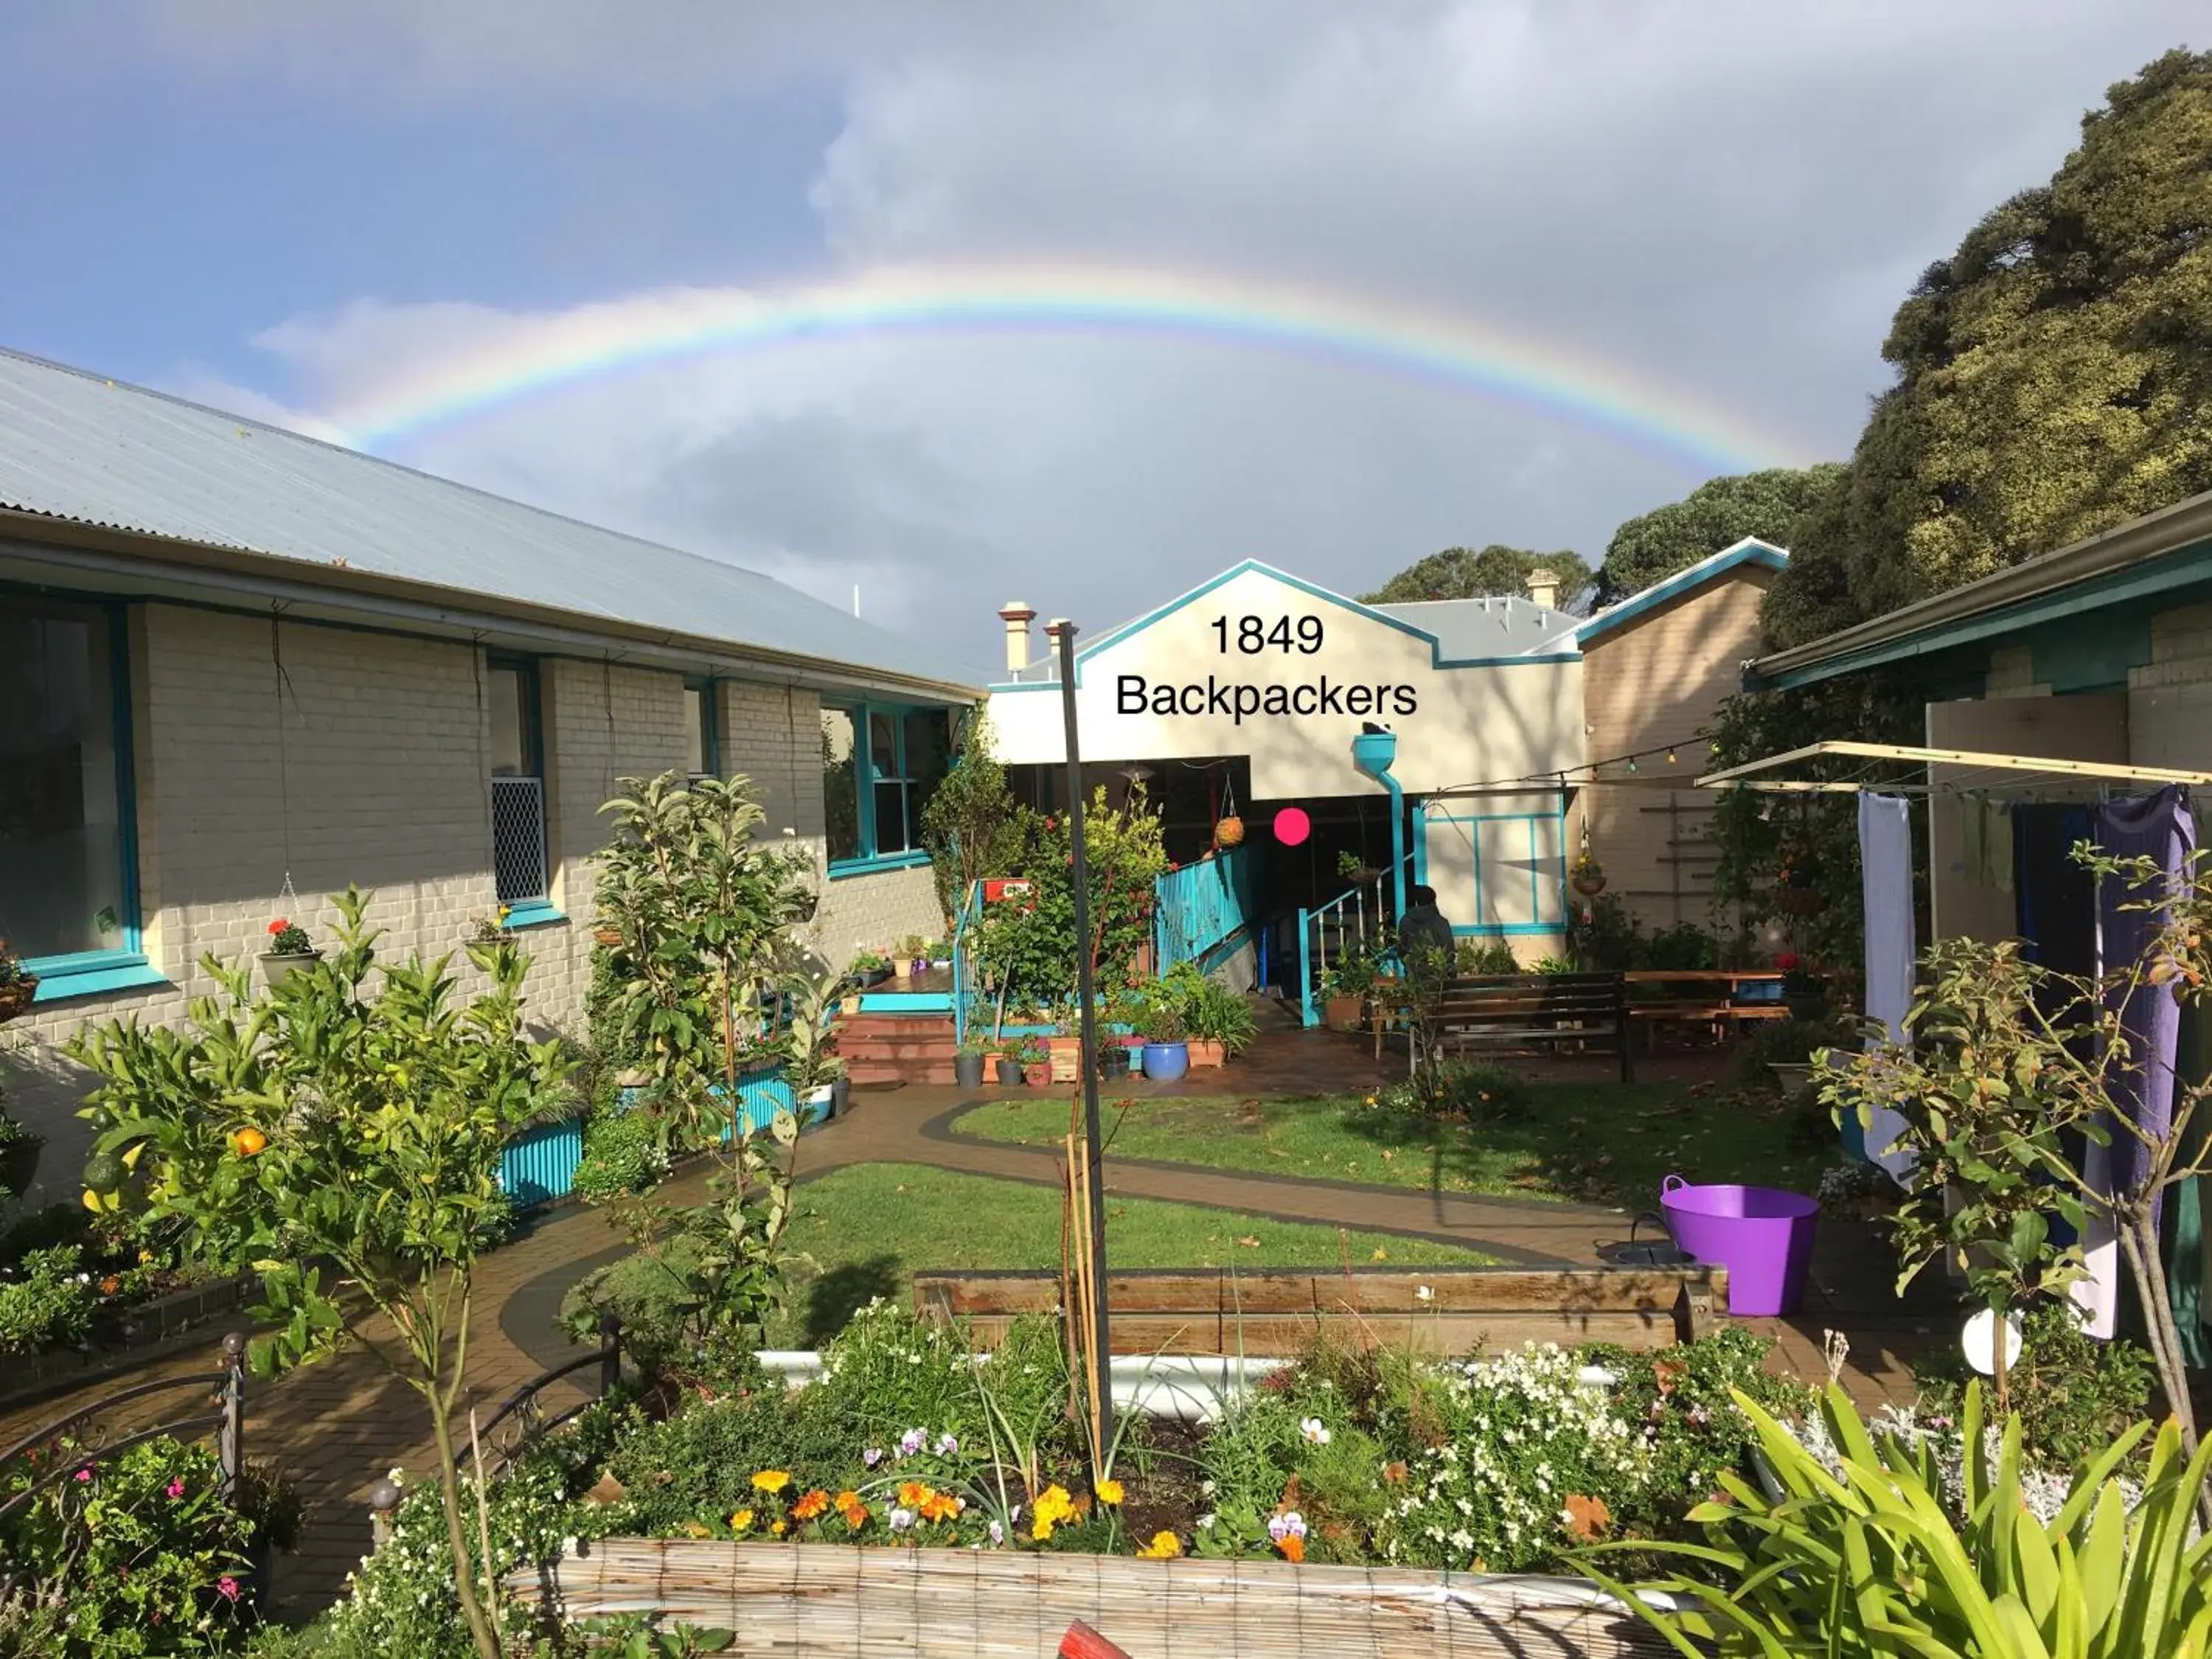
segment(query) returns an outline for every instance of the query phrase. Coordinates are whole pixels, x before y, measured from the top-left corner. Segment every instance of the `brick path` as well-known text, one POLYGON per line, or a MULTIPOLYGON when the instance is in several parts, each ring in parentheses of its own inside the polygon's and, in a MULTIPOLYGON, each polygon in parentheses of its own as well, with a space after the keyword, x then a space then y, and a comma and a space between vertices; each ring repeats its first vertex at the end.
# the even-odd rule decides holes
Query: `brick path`
MULTIPOLYGON (((273 1590, 279 1609, 301 1615, 329 1602, 369 1545, 365 1489, 394 1465, 420 1475, 433 1462, 421 1399, 363 1353, 351 1352, 251 1393, 248 1455, 272 1459, 301 1484, 309 1514, 301 1550, 279 1560, 273 1590)), ((1512 1261, 1591 1262, 1600 1243, 1626 1237, 1626 1212, 1589 1206, 1241 1173, 1116 1158, 1109 1165, 1109 1188, 1115 1193, 1462 1243, 1512 1261)), ((1806 1378, 1823 1376, 1822 1331, 1840 1328, 1853 1344, 1844 1382, 1863 1405, 1911 1398, 1910 1354, 1956 1329, 1939 1292, 1901 1306, 1889 1293, 1890 1256, 1864 1224, 1824 1221, 1802 1316, 1746 1322, 1778 1340, 1781 1361, 1806 1378)), ((573 1207, 549 1213, 480 1264, 470 1367, 473 1399, 486 1416, 520 1383, 575 1352, 551 1328, 560 1292, 592 1265, 624 1248, 601 1214, 573 1207)), ((949 1087, 857 1093, 849 1112, 800 1142, 801 1181, 854 1164, 898 1161, 1056 1186, 1053 1153, 959 1135, 949 1122, 974 1097, 949 1087)), ((1397 1074, 1358 1039, 1322 1031, 1272 1035, 1229 1071, 1195 1073, 1176 1084, 1115 1083, 1113 1092, 1276 1096, 1346 1091, 1397 1074)), ((86 1391, 95 1394, 152 1377, 214 1368, 213 1336, 209 1346, 86 1391)), ((66 1398, 0 1415, 0 1444, 70 1409, 66 1398)), ((1531 1075, 1602 1083, 1611 1076, 1608 1062, 1532 1064, 1531 1075)), ((1662 1059, 1639 1069, 1649 1080, 1687 1080, 1711 1073, 1709 1061, 1662 1059)), ((702 1196, 705 1171, 692 1170, 663 1190, 672 1202, 702 1196)))

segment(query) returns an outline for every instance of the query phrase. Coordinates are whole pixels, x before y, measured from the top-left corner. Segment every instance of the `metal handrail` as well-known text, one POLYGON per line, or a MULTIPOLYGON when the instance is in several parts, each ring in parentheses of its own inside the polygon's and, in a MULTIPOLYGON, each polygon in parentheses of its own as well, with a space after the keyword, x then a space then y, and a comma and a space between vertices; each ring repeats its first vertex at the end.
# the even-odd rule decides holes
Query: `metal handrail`
POLYGON ((599 1347, 546 1370, 516 1389, 488 1420, 476 1430, 479 1440, 489 1437, 503 1424, 532 1410, 544 1389, 565 1377, 594 1366, 599 1368, 597 1395, 542 1421, 526 1421, 514 1446, 498 1450, 497 1473, 504 1473, 527 1440, 558 1427, 610 1396, 619 1384, 621 1370, 621 1321, 613 1314, 605 1314, 599 1321, 599 1347))

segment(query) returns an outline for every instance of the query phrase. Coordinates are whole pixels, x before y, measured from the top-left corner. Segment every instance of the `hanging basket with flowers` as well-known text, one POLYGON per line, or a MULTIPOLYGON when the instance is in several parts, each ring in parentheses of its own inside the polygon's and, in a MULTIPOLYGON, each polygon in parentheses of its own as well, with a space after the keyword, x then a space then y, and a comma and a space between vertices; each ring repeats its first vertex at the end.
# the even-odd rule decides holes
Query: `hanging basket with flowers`
POLYGON ((277 989, 295 972, 312 966, 320 959, 321 951, 313 946, 305 928, 286 918, 279 917, 268 923, 270 949, 259 957, 266 982, 271 991, 277 989))
POLYGON ((1242 844, 1245 838, 1245 825, 1240 815, 1231 812, 1220 818, 1216 826, 1214 839, 1216 847, 1222 849, 1233 848, 1242 844))
POLYGON ((1589 852, 1584 851, 1578 856, 1570 872, 1571 884, 1577 894, 1586 898, 1594 897, 1604 890, 1607 884, 1606 874, 1601 864, 1589 852))

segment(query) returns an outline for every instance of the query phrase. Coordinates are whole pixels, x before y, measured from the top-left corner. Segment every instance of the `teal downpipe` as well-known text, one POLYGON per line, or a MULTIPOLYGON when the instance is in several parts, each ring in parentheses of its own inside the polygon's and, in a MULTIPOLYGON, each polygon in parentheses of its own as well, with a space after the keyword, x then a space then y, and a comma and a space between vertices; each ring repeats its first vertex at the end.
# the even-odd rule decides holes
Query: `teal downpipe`
POLYGON ((1402 788, 1389 771, 1396 755, 1397 738, 1394 732, 1363 732, 1352 739, 1352 751, 1356 769, 1383 784, 1391 802, 1392 870, 1396 915, 1403 916, 1407 902, 1405 860, 1402 788))
POLYGON ((1317 1023, 1314 1006, 1311 954, 1309 940, 1309 930, 1311 925, 1311 911, 1302 907, 1297 913, 1297 930, 1298 975, 1301 988, 1303 1026, 1311 1028, 1317 1023))

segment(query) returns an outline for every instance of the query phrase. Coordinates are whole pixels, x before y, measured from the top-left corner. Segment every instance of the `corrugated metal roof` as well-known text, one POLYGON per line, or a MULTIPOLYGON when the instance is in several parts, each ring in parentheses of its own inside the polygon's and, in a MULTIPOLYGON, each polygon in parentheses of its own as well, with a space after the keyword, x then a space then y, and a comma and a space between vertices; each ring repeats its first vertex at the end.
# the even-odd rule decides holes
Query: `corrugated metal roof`
POLYGON ((1543 647, 1564 623, 1571 625, 1576 620, 1561 609, 1540 607, 1531 601, 1514 595, 1490 595, 1456 599, 1379 604, 1370 607, 1398 618, 1435 636, 1444 659, 1456 660, 1528 654, 1543 647))
POLYGON ((742 567, 605 529, 242 417, 0 349, 0 506, 94 526, 230 549, 299 562, 303 574, 333 565, 611 622, 957 685, 979 686, 982 678, 966 665, 742 567))

